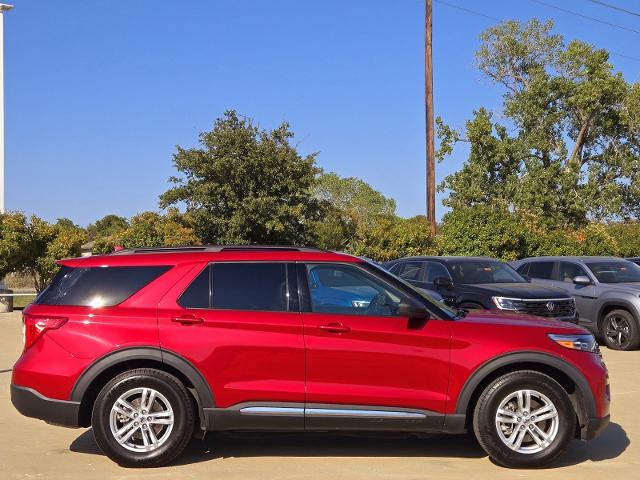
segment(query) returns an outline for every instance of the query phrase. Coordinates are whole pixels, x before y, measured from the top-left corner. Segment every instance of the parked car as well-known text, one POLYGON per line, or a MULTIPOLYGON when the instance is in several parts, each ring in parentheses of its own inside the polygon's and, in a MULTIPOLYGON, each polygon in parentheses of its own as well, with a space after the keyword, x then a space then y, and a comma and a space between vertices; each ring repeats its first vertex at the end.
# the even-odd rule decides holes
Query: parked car
POLYGON ((629 258, 626 259, 640 266, 640 257, 631 257, 629 258))
POLYGON ((132 249, 106 255, 63 260, 59 274, 24 312, 24 351, 12 370, 11 402, 23 414, 67 427, 92 427, 96 442, 105 454, 124 466, 159 466, 176 458, 195 434, 201 437, 208 431, 380 431, 462 433, 471 428, 484 449, 496 462, 508 466, 538 466, 560 458, 574 436, 586 440, 596 437, 609 422, 609 378, 593 336, 576 325, 521 315, 458 311, 432 300, 384 269, 349 255, 304 248, 236 247, 201 247, 186 248, 132 249))
POLYGON ((603 339, 609 348, 620 350, 632 350, 640 347, 640 267, 631 261, 614 257, 539 257, 525 259, 512 263, 518 272, 529 276, 535 284, 560 288, 575 297, 580 324, 603 339))
POLYGON ((408 257, 386 263, 385 267, 398 276, 419 288, 434 289, 444 297, 446 303, 452 306, 465 309, 476 309, 499 310, 530 314, 554 319, 562 321, 577 322, 575 303, 572 297, 561 289, 532 284, 506 263, 491 258, 481 257, 408 257))

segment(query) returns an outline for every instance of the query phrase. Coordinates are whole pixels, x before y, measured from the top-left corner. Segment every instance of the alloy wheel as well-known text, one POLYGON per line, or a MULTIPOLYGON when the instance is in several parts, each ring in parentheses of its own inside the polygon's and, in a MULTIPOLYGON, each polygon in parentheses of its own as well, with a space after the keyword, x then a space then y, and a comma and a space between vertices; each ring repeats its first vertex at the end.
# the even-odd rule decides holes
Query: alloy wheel
POLYGON ((627 320, 621 316, 615 315, 611 315, 607 320, 605 328, 605 334, 610 343, 620 348, 624 347, 628 343, 630 334, 630 326, 627 320))
POLYGON ((495 425, 500 439, 510 449, 523 454, 532 454, 537 453, 549 447, 556 438, 559 428, 559 416, 556 407, 548 397, 538 391, 527 389, 515 391, 506 396, 500 403, 495 416, 495 425))
POLYGON ((140 387, 129 390, 120 396, 114 403, 110 411, 109 420, 112 435, 120 445, 128 450, 136 452, 147 452, 155 450, 165 443, 170 436, 174 423, 174 415, 171 405, 165 396, 156 390, 149 388, 140 387))

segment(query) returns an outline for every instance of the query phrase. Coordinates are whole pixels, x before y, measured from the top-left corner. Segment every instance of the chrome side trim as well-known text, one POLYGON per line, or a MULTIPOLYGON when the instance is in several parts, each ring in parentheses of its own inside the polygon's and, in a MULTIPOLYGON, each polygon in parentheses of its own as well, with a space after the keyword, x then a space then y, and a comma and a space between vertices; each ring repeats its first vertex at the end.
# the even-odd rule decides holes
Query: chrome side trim
POLYGON ((305 416, 310 417, 356 417, 379 418, 407 418, 420 419, 427 418, 425 414, 414 412, 398 411, 376 410, 344 409, 314 408, 305 408, 305 416))
POLYGON ((251 406, 249 407, 245 407, 240 409, 240 413, 247 415, 270 416, 304 416, 304 408, 292 407, 280 407, 258 406, 251 406))

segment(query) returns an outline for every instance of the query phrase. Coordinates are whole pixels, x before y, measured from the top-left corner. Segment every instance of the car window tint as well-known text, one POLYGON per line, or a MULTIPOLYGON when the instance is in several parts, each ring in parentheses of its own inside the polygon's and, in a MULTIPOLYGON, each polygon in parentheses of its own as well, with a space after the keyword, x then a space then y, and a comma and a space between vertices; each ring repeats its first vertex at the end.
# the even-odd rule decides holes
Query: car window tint
POLYGON ((222 262, 212 265, 212 308, 217 309, 248 310, 261 311, 286 311, 288 307, 288 302, 286 263, 230 263, 222 262))
POLYGON ((532 278, 543 279, 552 279, 552 275, 554 266, 554 262, 531 262, 529 268, 528 276, 532 278))
POLYGON ((171 267, 165 266, 119 266, 113 267, 63 268, 54 278, 51 284, 35 300, 35 304, 78 306, 87 306, 96 308, 117 305, 137 292, 171 267))
POLYGON ((312 312, 317 313, 329 313, 359 315, 386 316, 396 316, 399 305, 406 297, 371 274, 354 266, 339 264, 310 264, 306 266, 310 293, 312 312))
POLYGON ((584 269, 579 265, 573 263, 567 262, 560 262, 558 270, 558 280, 569 283, 573 283, 574 278, 578 276, 585 276, 587 275, 584 269))
POLYGON ((406 280, 422 281, 422 262, 404 262, 400 270, 398 276, 406 280))
POLYGON ((589 269, 592 271, 598 280, 603 283, 609 283, 640 282, 640 267, 634 263, 624 260, 615 260, 611 261, 593 262, 588 264, 589 269))
POLYGON ((529 276, 528 273, 529 266, 532 265, 528 263, 524 263, 517 268, 516 271, 522 275, 526 275, 529 276))
POLYGON ((425 265, 426 272, 425 275, 425 282, 432 283, 439 278, 443 278, 450 279, 449 273, 445 266, 437 262, 426 262, 425 265))
POLYGON ((192 282, 183 293, 178 300, 178 304, 185 308, 211 308, 211 281, 210 277, 211 267, 207 266, 192 282))
POLYGON ((464 284, 501 283, 522 283, 526 281, 508 264, 490 260, 461 260, 459 261, 450 261, 449 264, 453 277, 454 282, 464 284))

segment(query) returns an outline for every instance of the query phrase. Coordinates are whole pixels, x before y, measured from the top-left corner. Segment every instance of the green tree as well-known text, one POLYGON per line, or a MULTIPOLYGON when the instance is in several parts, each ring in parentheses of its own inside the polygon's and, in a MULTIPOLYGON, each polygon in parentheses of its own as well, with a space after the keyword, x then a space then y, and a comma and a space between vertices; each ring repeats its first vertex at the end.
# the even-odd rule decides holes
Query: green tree
POLYGON ((567 227, 584 225, 588 219, 637 218, 640 214, 640 85, 628 83, 608 62, 608 53, 579 41, 564 42, 561 36, 552 34, 552 23, 532 20, 525 24, 511 21, 498 24, 481 34, 481 46, 477 54, 478 67, 486 76, 504 89, 504 101, 500 116, 505 124, 496 122, 485 108, 475 111, 463 134, 450 128, 438 119, 438 130, 441 143, 438 154, 440 159, 452 152, 455 142, 466 141, 470 147, 469 157, 460 171, 446 177, 440 188, 449 192, 445 204, 455 209, 479 205, 492 205, 511 210, 524 210, 555 226, 567 227))
POLYGON ((618 222, 607 225, 606 229, 610 236, 615 240, 619 247, 619 254, 624 257, 636 257, 640 256, 640 222, 629 222, 627 223, 618 222))
POLYGON ((20 269, 26 260, 29 249, 28 221, 25 215, 19 212, 7 212, 0 214, 0 278, 4 278, 8 274, 16 271, 20 269))
POLYGON ((91 241, 101 237, 108 237, 122 232, 128 228, 129 224, 128 220, 125 218, 114 214, 110 214, 87 226, 87 233, 91 241))
POLYGON ((87 240, 86 232, 66 219, 60 219, 53 225, 36 216, 32 216, 27 226, 26 238, 28 243, 24 260, 19 270, 26 272, 32 277, 35 289, 39 292, 46 287, 59 268, 56 261, 63 258, 80 256, 80 247, 87 240))
POLYGON ((501 207, 486 205, 477 205, 472 207, 461 207, 445 214, 440 225, 437 241, 439 253, 446 255, 487 256, 509 261, 528 256, 530 249, 531 237, 542 235, 542 231, 532 227, 530 220, 519 216, 501 207))
POLYGON ((165 215, 155 212, 148 211, 135 215, 131 220, 127 229, 113 234, 107 237, 99 237, 94 244, 93 253, 100 254, 113 252, 116 245, 127 248, 142 247, 171 246, 193 245, 200 243, 192 228, 186 218, 176 208, 169 208, 165 215))
POLYGON ((355 255, 367 257, 382 262, 406 256, 436 254, 436 251, 430 233, 428 224, 424 216, 418 216, 406 219, 390 215, 380 215, 375 218, 368 227, 360 231, 356 243, 350 251, 355 255))
POLYGON ((354 177, 343 178, 334 173, 323 173, 319 178, 314 190, 315 197, 327 205, 327 210, 324 217, 316 226, 317 242, 320 247, 336 250, 352 248, 357 237, 357 233, 370 227, 379 216, 395 216, 396 205, 394 200, 386 197, 362 180, 354 177))
POLYGON ((169 178, 174 186, 160 196, 160 208, 184 204, 189 218, 199 238, 206 243, 236 244, 251 243, 280 244, 305 244, 313 241, 314 224, 323 214, 322 203, 311 193, 320 170, 315 166, 315 155, 301 156, 290 142, 293 136, 286 122, 269 131, 259 129, 251 120, 239 118, 235 111, 229 110, 215 122, 213 130, 199 134, 200 148, 183 148, 178 146, 174 158, 174 165, 182 176, 169 178))

